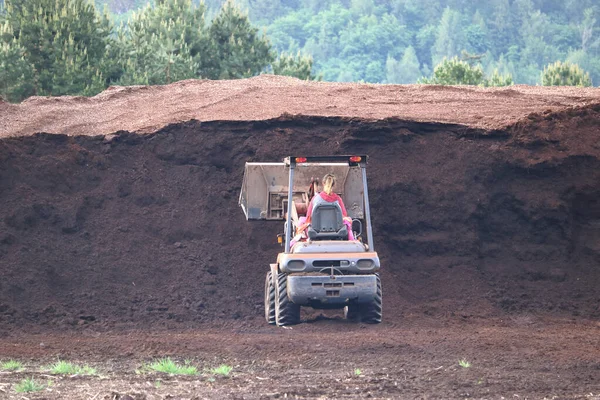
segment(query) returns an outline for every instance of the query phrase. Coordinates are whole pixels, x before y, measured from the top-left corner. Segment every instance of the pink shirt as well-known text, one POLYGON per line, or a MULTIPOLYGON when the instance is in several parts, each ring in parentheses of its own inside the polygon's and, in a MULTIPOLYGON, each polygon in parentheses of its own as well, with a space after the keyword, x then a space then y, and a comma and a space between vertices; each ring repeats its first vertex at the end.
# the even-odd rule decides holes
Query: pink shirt
MULTIPOLYGON (((344 204, 340 196, 333 192, 330 195, 323 191, 321 191, 318 195, 324 200, 328 202, 333 202, 337 201, 340 206, 342 211, 343 217, 347 217, 347 212, 345 208, 344 204)), ((314 196, 308 207, 307 214, 307 221, 310 221, 312 213, 314 196)))
MULTIPOLYGON (((333 202, 337 201, 341 208, 344 219, 344 223, 348 229, 348 240, 355 240, 352 230, 352 226, 351 222, 347 218, 347 212, 344 204, 340 196, 333 192, 329 195, 323 191, 318 194, 324 200, 328 202, 333 202)), ((306 218, 302 217, 299 221, 300 225, 297 229, 296 234, 304 234, 305 229, 310 225, 313 205, 314 196, 309 204, 306 218)), ((296 240, 305 240, 306 236, 292 241, 292 244, 296 244, 296 240)))

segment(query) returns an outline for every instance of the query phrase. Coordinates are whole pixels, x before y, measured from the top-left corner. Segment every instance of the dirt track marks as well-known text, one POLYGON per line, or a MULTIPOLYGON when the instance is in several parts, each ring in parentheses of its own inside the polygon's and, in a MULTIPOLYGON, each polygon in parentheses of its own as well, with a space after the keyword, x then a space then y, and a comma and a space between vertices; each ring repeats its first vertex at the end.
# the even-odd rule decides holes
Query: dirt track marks
MULTIPOLYGON (((299 325, 290 330, 264 326, 262 321, 232 330, 231 326, 181 332, 146 333, 130 331, 120 333, 80 332, 6 337, 0 343, 0 354, 6 357, 30 360, 29 366, 55 359, 57 355, 66 360, 83 360, 103 370, 109 380, 98 381, 94 378, 58 381, 54 398, 81 399, 81 390, 124 393, 145 393, 149 399, 167 394, 191 397, 191 392, 203 396, 243 397, 250 399, 282 397, 286 394, 310 398, 363 398, 369 395, 374 398, 440 397, 447 398, 496 398, 517 395, 521 398, 540 398, 556 396, 563 398, 584 399, 587 393, 600 393, 600 325, 594 321, 543 318, 538 316, 526 322, 497 319, 466 321, 462 318, 446 319, 407 318, 403 327, 351 325, 342 320, 325 319, 299 325), (207 376, 195 378, 136 375, 133 370, 151 359, 167 355, 181 360, 189 359, 204 369, 224 363, 234 366, 233 377, 210 382, 207 376), (472 364, 468 369, 460 367, 457 360, 465 358, 472 364), (160 389, 154 386, 156 380, 163 381, 160 389)), ((17 382, 20 375, 11 376, 3 382, 17 382)))

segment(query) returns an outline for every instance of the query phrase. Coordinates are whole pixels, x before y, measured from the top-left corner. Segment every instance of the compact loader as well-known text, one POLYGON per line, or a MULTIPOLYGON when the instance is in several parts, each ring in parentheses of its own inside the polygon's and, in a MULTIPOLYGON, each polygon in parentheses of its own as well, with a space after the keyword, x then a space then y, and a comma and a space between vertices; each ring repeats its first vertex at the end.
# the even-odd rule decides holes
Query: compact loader
POLYGON ((266 274, 264 299, 265 307, 265 317, 268 323, 280 326, 300 323, 300 308, 304 306, 320 309, 344 309, 344 314, 347 319, 369 323, 380 323, 382 316, 382 289, 379 275, 380 261, 374 249, 366 174, 367 156, 332 156, 290 157, 279 163, 247 162, 239 202, 248 220, 284 220, 284 233, 277 237, 284 248, 266 274), (352 222, 349 236, 349 222, 344 222, 339 204, 319 201, 311 204, 311 196, 318 196, 319 178, 329 173, 334 174, 337 180, 333 190, 341 196, 352 222), (309 225, 303 224, 309 205, 314 206, 309 225))

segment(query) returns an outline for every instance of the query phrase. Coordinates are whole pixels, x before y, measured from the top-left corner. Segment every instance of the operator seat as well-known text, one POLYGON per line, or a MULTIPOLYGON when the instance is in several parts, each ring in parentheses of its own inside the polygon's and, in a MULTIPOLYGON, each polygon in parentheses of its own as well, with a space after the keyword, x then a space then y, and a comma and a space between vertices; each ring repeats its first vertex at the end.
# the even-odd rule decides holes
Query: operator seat
POLYGON ((308 237, 312 240, 348 240, 348 231, 346 226, 343 221, 343 216, 341 207, 338 202, 327 202, 319 196, 315 196, 313 206, 311 220, 311 224, 308 228, 308 237))

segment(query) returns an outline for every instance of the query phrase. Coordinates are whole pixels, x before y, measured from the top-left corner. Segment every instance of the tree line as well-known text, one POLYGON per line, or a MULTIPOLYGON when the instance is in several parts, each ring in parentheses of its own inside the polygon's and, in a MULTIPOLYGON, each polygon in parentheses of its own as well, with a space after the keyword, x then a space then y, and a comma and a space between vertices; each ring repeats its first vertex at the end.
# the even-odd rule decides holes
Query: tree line
MULTIPOLYGON (((597 0, 491 0, 481 1, 459 0, 239 0, 249 11, 251 20, 265 27, 274 47, 281 51, 302 51, 313 56, 315 67, 327 81, 359 81, 385 83, 414 83, 422 77, 431 77, 435 68, 445 58, 449 60, 455 57, 481 67, 488 79, 497 71, 500 76, 511 75, 515 83, 528 84, 543 84, 542 75, 544 68, 558 61, 578 65, 589 74, 595 85, 600 84, 600 26, 598 22, 600 5, 597 0)), ((215 7, 224 0, 206 0, 206 4, 215 7)))
POLYGON ((254 76, 264 71, 306 79, 314 79, 311 57, 298 54, 277 53, 266 36, 250 23, 248 16, 231 1, 226 1, 212 19, 207 21, 205 4, 195 4, 190 0, 157 0, 155 5, 149 4, 130 16, 127 23, 115 26, 107 12, 99 13, 93 5, 85 0, 6 0, 0 18, 0 96, 9 101, 19 101, 32 95, 94 95, 112 84, 125 85, 141 84, 145 85, 164 84, 188 78, 231 79, 254 76))
POLYGON ((141 7, 144 0, 95 0, 96 7, 88 0, 0 0, 0 96, 10 101, 19 101, 31 95, 96 94, 110 85, 163 84, 187 78, 232 79, 252 76, 265 72, 308 79, 394 83, 474 84, 488 86, 501 86, 516 83, 589 85, 600 80, 600 31, 596 19, 600 7, 592 0, 490 0, 486 2, 454 0, 235 0, 155 0, 141 7), (114 7, 111 14, 106 6, 114 7))

